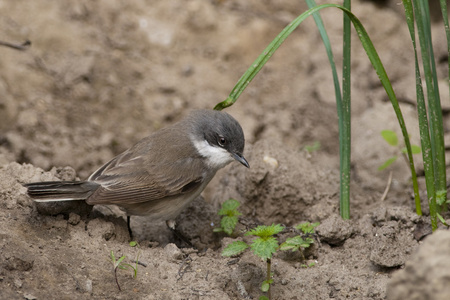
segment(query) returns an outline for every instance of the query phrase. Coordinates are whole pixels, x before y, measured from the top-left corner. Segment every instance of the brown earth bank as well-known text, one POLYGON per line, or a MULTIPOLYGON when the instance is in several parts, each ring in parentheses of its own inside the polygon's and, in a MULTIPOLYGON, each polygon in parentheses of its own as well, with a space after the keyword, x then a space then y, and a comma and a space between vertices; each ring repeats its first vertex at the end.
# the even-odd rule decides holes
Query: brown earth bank
MULTIPOLYGON (((242 125, 247 140, 245 154, 251 166, 248 170, 234 163, 218 173, 203 194, 178 217, 176 232, 143 217, 133 218, 131 224, 140 246, 131 248, 123 212, 113 207, 87 208, 76 203, 62 211, 36 205, 27 196, 22 183, 35 181, 84 179, 98 167, 155 130, 178 121, 192 109, 211 108, 226 97, 245 70, 279 32, 306 8, 304 1, 199 1, 42 1, 0 1, 0 41, 18 44, 30 39, 32 45, 24 52, 0 46, 0 297, 6 299, 256 299, 262 294, 260 286, 265 277, 265 263, 248 252, 233 258, 221 257, 221 249, 236 239, 250 241, 250 237, 230 237, 212 231, 220 220, 217 212, 220 204, 231 197, 240 201, 242 216, 237 232, 245 228, 245 224, 282 224, 290 227, 304 221, 319 222, 315 244, 304 255, 277 253, 272 260, 273 279, 272 294, 275 299, 449 299, 448 280, 450 273, 450 233, 444 228, 429 236, 428 218, 415 215, 408 165, 399 160, 387 170, 377 171, 378 166, 398 151, 383 141, 379 131, 386 129, 400 132, 392 107, 356 36, 353 40, 352 67, 352 157, 351 220, 343 221, 339 216, 339 152, 336 108, 330 69, 320 37, 311 17, 302 24, 271 59, 234 105, 228 110, 242 125), (133 279, 131 271, 119 270, 117 278, 122 288, 118 290, 110 256, 111 251, 131 265, 139 255, 138 275, 133 279), (393 180, 386 198, 382 198, 391 171, 393 180), (304 148, 317 142, 321 147, 312 153, 304 148)), ((401 5, 393 1, 353 1, 352 9, 367 29, 394 85, 413 143, 419 144, 415 100, 414 57, 401 5)), ((442 23, 432 7, 434 41, 444 108, 448 108, 447 52, 442 23)), ((324 9, 321 13, 333 44, 337 65, 342 52, 342 16, 338 10, 324 9)), ((444 124, 448 141, 449 120, 445 115, 444 124)), ((421 185, 424 212, 426 204, 425 190, 421 185)), ((414 157, 420 173, 421 155, 414 157)), ((290 234, 284 231, 278 238, 281 242, 290 234)))

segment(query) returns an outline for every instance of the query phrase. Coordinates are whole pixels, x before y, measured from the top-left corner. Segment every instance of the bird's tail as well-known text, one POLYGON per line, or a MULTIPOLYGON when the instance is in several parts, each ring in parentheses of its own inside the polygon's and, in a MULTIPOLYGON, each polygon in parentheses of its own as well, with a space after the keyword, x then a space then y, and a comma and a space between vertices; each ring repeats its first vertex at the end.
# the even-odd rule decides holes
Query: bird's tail
POLYGON ((100 185, 93 182, 84 181, 50 181, 48 182, 44 182, 28 183, 23 185, 28 189, 28 194, 34 201, 39 202, 59 201, 82 200, 86 200, 100 185))

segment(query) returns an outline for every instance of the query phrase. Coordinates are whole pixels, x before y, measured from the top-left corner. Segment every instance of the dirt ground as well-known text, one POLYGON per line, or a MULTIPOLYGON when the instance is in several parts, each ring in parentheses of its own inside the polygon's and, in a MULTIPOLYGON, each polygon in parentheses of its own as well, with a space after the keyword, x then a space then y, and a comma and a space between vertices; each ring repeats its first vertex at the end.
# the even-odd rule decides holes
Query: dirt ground
MULTIPOLYGON (((246 137, 245 155, 252 167, 248 170, 234 163, 219 172, 200 198, 178 217, 176 235, 161 224, 142 217, 132 219, 132 227, 140 246, 131 248, 125 220, 117 208, 95 207, 92 213, 77 205, 62 213, 36 206, 26 195, 22 183, 35 181, 84 179, 98 167, 152 132, 179 120, 194 108, 210 108, 225 99, 239 78, 274 37, 291 21, 307 8, 304 2, 295 0, 261 1, 256 0, 126 1, 117 0, 0 1, 0 40, 18 44, 30 39, 32 45, 24 52, 0 46, 0 299, 256 299, 263 294, 259 288, 265 276, 265 264, 248 252, 236 258, 221 257, 221 249, 234 239, 212 232, 220 204, 232 196, 241 202, 242 220, 254 224, 282 223, 288 227, 306 221, 322 223, 317 229, 318 242, 306 253, 306 262, 300 256, 281 254, 273 256, 273 299, 449 299, 450 254, 450 233, 445 228, 430 236, 428 218, 415 215, 408 165, 400 160, 384 172, 376 169, 398 151, 381 140, 380 130, 388 129, 400 132, 392 107, 356 36, 352 40, 352 154, 351 221, 343 221, 339 216, 339 155, 336 107, 330 69, 322 43, 312 18, 305 21, 284 44, 245 91, 236 104, 227 110, 241 123, 246 137), (118 291, 110 258, 111 250, 131 264, 139 254, 138 277, 133 279, 130 271, 119 270, 118 277, 122 290, 118 291), (393 180, 386 198, 381 200, 391 171, 393 180), (320 142, 320 148, 313 152, 304 151, 305 146, 320 142), (277 160, 277 164, 268 163, 267 157, 277 160), (307 268, 302 266, 313 262, 315 266, 307 268)), ((414 58, 401 4, 397 1, 361 1, 353 1, 352 8, 367 29, 394 85, 413 143, 418 144, 418 129, 415 105, 414 58)), ((442 23, 432 4, 434 42, 439 74, 443 108, 448 109, 447 50, 442 23)), ((337 65, 341 62, 342 14, 334 9, 323 9, 321 13, 333 44, 337 65)), ((450 139, 450 119, 445 115, 446 141, 450 139)), ((422 169, 419 154, 415 157, 418 171, 422 169)), ((425 191, 422 185, 423 208, 426 213, 425 191)))

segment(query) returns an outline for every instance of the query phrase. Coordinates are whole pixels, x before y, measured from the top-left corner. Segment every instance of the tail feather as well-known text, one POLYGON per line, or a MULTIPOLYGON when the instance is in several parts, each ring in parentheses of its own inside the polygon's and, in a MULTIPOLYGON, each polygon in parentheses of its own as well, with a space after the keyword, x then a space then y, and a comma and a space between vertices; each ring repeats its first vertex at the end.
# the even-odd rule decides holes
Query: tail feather
POLYGON ((36 202, 59 201, 81 200, 85 200, 91 196, 100 185, 92 182, 74 181, 50 181, 48 182, 40 182, 24 184, 24 186, 28 189, 27 192, 30 197, 36 202))

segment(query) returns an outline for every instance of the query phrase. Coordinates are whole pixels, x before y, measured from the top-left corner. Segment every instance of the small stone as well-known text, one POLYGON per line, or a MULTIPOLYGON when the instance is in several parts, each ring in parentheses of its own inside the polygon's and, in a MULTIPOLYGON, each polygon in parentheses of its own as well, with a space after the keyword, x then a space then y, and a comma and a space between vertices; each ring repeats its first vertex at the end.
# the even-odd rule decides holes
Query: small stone
POLYGON ((164 249, 168 258, 174 261, 182 259, 183 255, 182 251, 174 244, 172 243, 170 243, 166 245, 164 249))
POLYGON ((15 280, 14 278, 14 284, 16 288, 21 288, 23 284, 23 283, 20 279, 16 278, 15 280))
POLYGON ((92 280, 88 279, 87 278, 85 288, 87 292, 92 292, 92 280))
POLYGON ((266 156, 263 157, 263 161, 267 164, 274 168, 278 168, 279 164, 277 160, 274 158, 266 155, 266 156))

